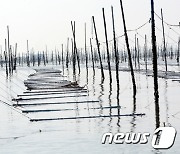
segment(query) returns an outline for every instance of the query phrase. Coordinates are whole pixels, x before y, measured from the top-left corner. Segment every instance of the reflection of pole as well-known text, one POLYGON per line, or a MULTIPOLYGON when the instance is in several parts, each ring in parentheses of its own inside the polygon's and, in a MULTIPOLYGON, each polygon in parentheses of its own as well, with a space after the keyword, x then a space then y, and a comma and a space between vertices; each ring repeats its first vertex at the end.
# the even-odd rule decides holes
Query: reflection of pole
POLYGON ((156 42, 155 27, 154 12, 154 0, 151 0, 151 22, 152 26, 151 24, 152 32, 152 44, 153 60, 153 67, 154 83, 154 88, 155 104, 156 120, 156 127, 159 127, 160 123, 159 125, 160 118, 159 120, 159 100, 158 85, 158 77, 157 70, 158 72, 157 65, 157 55, 156 42))
POLYGON ((167 92, 168 84, 166 79, 165 82, 165 93, 164 94, 165 98, 163 99, 165 99, 166 107, 166 122, 168 125, 168 120, 169 114, 168 116, 169 109, 167 97, 167 92))
POLYGON ((123 7, 122 0, 120 0, 121 9, 123 21, 124 28, 125 38, 127 48, 129 61, 129 65, 131 70, 132 81, 133 85, 133 90, 135 96, 136 94, 136 86, 134 73, 133 68, 131 56, 131 52, 130 51, 128 37, 127 33, 125 20, 123 7))

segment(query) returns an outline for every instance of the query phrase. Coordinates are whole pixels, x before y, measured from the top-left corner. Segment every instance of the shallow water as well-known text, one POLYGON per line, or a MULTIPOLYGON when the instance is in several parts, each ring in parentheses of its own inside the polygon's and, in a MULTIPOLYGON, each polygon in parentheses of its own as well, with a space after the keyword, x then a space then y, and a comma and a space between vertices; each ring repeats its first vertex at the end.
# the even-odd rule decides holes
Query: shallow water
MULTIPOLYGON (((107 70, 104 71, 106 77, 103 83, 101 80, 100 70, 97 68, 94 76, 92 68, 88 68, 88 79, 86 69, 82 66, 80 75, 73 76, 71 67, 69 70, 64 69, 64 74, 66 75, 68 80, 73 80, 75 77, 83 87, 85 84, 89 92, 89 97, 100 101, 97 103, 73 104, 56 105, 59 108, 66 108, 77 109, 70 111, 62 111, 54 113, 48 113, 24 114, 30 118, 39 117, 55 117, 82 116, 105 115, 109 115, 110 117, 106 118, 85 119, 69 120, 51 121, 35 122, 30 122, 28 118, 13 110, 7 105, 0 103, 0 153, 5 154, 10 154, 15 153, 19 154, 32 153, 36 154, 63 153, 113 153, 179 153, 180 137, 178 133, 180 130, 180 97, 179 93, 180 89, 180 83, 164 79, 159 79, 159 93, 160 97, 159 102, 159 113, 155 111, 153 79, 152 77, 147 77, 144 75, 136 73, 137 91, 136 102, 133 101, 133 95, 131 81, 131 77, 129 72, 120 72, 120 91, 117 91, 115 71, 112 71, 113 81, 110 87, 108 76, 109 75, 107 70), (149 132, 151 135, 147 144, 107 144, 103 145, 101 142, 102 135, 107 132, 113 132, 114 134, 118 132, 149 132), (151 145, 151 141, 152 135, 158 123, 163 127, 163 122, 172 125, 177 131, 176 139, 173 147, 167 150, 154 150, 151 145), (114 114, 131 114, 133 113, 145 113, 146 115, 141 117, 137 116, 111 117, 114 114), (116 106, 119 104, 122 109, 112 108, 105 109, 102 107, 116 106), (100 108, 95 110, 89 108, 100 108)), ((11 78, 11 80, 6 80, 4 70, 1 69, 0 82, 1 86, 0 91, 0 96, 1 100, 11 103, 11 99, 25 90, 23 80, 27 79, 28 75, 34 72, 34 69, 20 68, 11 78)), ((65 101, 71 101, 71 98, 66 98, 65 101)), ((53 99, 54 102, 63 100, 53 99)), ((34 109, 34 107, 27 107, 27 109, 34 109)), ((42 109, 39 105, 36 109, 42 109)), ((57 66, 56 69, 60 69, 62 68, 57 66)))

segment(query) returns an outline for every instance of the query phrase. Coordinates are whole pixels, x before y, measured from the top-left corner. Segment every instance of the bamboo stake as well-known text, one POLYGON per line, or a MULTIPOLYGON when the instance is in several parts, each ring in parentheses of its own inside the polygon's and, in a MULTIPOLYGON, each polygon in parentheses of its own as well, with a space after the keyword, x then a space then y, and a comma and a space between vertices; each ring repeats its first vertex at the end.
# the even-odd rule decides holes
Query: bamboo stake
POLYGON ((135 68, 137 65, 136 66, 137 56, 137 49, 136 44, 137 46, 136 40, 137 42, 136 33, 135 36, 135 68))
POLYGON ((87 75, 88 73, 88 56, 86 44, 86 22, 85 25, 85 53, 86 61, 86 65, 87 75))
POLYGON ((177 62, 179 66, 179 62, 180 50, 180 38, 179 36, 178 47, 177 58, 177 62))
POLYGON ((129 46, 128 36, 127 33, 125 20, 123 7, 122 0, 120 0, 121 9, 123 21, 124 28, 125 38, 127 48, 129 61, 129 67, 130 65, 132 79, 133 87, 134 97, 136 94, 136 86, 134 72, 132 63, 131 54, 129 46))
POLYGON ((111 71, 110 58, 109 49, 108 42, 107 33, 106 24, 105 15, 104 8, 102 8, 103 16, 104 24, 105 36, 106 42, 107 56, 107 61, 108 65, 109 75, 110 83, 112 83, 112 78, 111 71))
POLYGON ((113 34, 114 46, 115 58, 115 62, 116 66, 115 64, 116 68, 116 73, 117 87, 119 87, 119 58, 118 51, 116 45, 116 37, 115 30, 114 17, 113 8, 111 5, 112 16, 112 20, 113 30, 113 34))
POLYGON ((80 63, 79 56, 77 50, 76 42, 75 31, 75 20, 74 22, 74 26, 71 20, 72 31, 74 40, 74 51, 75 55, 77 58, 78 66, 79 72, 80 74, 80 63))
POLYGON ((167 73, 167 64, 166 51, 166 47, 165 34, 164 26, 163 13, 161 8, 161 14, 162 22, 163 36, 163 48, 164 54, 165 58, 164 56, 165 60, 165 65, 166 71, 167 73))
POLYGON ((67 38, 67 48, 66 61, 66 68, 68 68, 69 60, 69 38, 67 38))
POLYGON ((92 62, 93 70, 93 74, 95 74, 95 70, 94 66, 95 66, 94 62, 94 58, 92 46, 91 38, 90 37, 90 41, 91 53, 92 62))
POLYGON ((8 78, 8 64, 7 51, 7 43, 5 38, 5 49, 4 54, 6 66, 6 75, 8 78))
POLYGON ((151 0, 151 20, 152 36, 152 45, 153 61, 153 67, 154 83, 154 89, 155 103, 156 119, 156 127, 157 129, 160 125, 159 120, 160 122, 159 115, 159 99, 158 84, 158 75, 157 60, 157 55, 156 42, 155 27, 154 11, 154 0, 151 0))
POLYGON ((17 56, 16 58, 17 54, 17 42, 15 45, 15 54, 14 61, 14 65, 13 69, 16 70, 17 56))
POLYGON ((146 71, 147 73, 147 36, 145 34, 145 39, 144 52, 144 58, 146 71))
POLYGON ((7 26, 7 30, 8 40, 7 39, 8 43, 7 41, 8 49, 9 58, 6 59, 9 60, 9 74, 11 74, 11 59, 10 48, 10 44, 9 31, 9 26, 7 26))
POLYGON ((29 48, 28 39, 27 42, 27 66, 29 67, 30 66, 29 61, 29 48))
POLYGON ((92 16, 92 17, 94 28, 96 39, 97 49, 98 51, 100 64, 101 70, 102 82, 104 79, 104 74, 102 62, 101 58, 100 47, 99 48, 100 45, 98 40, 96 28, 94 16, 92 16))

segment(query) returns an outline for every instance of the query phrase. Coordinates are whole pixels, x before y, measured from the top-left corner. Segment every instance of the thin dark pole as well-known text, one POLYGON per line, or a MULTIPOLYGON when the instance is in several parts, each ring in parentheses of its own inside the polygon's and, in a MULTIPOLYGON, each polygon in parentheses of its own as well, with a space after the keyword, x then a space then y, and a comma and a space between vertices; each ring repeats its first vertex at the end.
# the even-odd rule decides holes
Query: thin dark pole
POLYGON ((111 5, 112 17, 112 21, 113 29, 113 33, 114 47, 115 56, 115 60, 116 74, 117 86, 119 89, 119 58, 118 51, 116 45, 116 37, 115 30, 114 17, 113 8, 111 5))
POLYGON ((90 42, 91 52, 92 64, 93 68, 93 72, 95 75, 95 71, 94 64, 95 66, 94 62, 94 58, 92 46, 91 38, 90 37, 90 42))
POLYGON ((80 63, 79 56, 77 50, 76 42, 75 31, 75 20, 74 22, 74 26, 72 21, 71 20, 72 31, 74 40, 74 53, 77 58, 78 66, 79 72, 80 74, 80 63))
POLYGON ((10 47, 10 43, 9 30, 9 26, 7 26, 7 30, 8 40, 7 39, 8 43, 7 41, 8 49, 9 60, 8 58, 7 58, 9 61, 9 72, 11 75, 11 58, 10 47))
POLYGON ((46 61, 45 56, 45 52, 43 50, 43 58, 44 66, 46 66, 46 61))
POLYGON ((136 66, 137 54, 137 45, 136 40, 137 42, 136 33, 135 35, 135 68, 136 66))
POLYGON ((75 52, 74 49, 75 51, 73 39, 71 39, 72 47, 72 58, 73 70, 73 74, 77 73, 76 72, 76 68, 75 70, 76 64, 75 52))
POLYGON ((139 42, 138 38, 137 37, 137 55, 138 67, 139 71, 140 69, 140 55, 139 42))
POLYGON ((15 45, 15 51, 14 60, 14 64, 13 69, 16 70, 17 60, 17 42, 15 45))
POLYGON ((161 14, 162 22, 163 36, 163 50, 164 54, 165 58, 164 56, 165 60, 165 65, 166 71, 167 73, 167 64, 166 51, 166 47, 165 34, 164 24, 163 15, 162 8, 161 10, 161 14))
POLYGON ((127 33, 125 20, 123 7, 122 0, 120 0, 121 9, 123 21, 124 28, 125 38, 127 48, 129 61, 129 67, 130 65, 132 79, 133 87, 134 97, 136 94, 136 86, 134 72, 132 63, 131 54, 129 46, 128 36, 127 33))
POLYGON ((12 46, 10 44, 10 54, 11 64, 10 68, 11 66, 11 72, 13 75, 13 55, 12 46))
POLYGON ((66 68, 68 68, 69 60, 69 38, 67 38, 67 47, 66 60, 66 68))
POLYGON ((177 62, 179 65, 179 61, 180 49, 180 38, 179 36, 178 47, 177 58, 177 62))
POLYGON ((160 124, 159 121, 160 121, 159 116, 159 99, 158 84, 158 75, 157 60, 157 53, 156 42, 155 27, 154 11, 154 0, 151 0, 151 20, 152 36, 152 45, 153 61, 153 67, 154 83, 154 89, 155 103, 156 119, 156 128, 158 128, 160 124))
POLYGON ((112 78, 111 71, 110 58, 109 51, 108 40, 107 35, 106 22, 104 8, 102 8, 103 15, 104 25, 105 36, 106 42, 107 56, 107 60, 109 73, 110 83, 112 83, 112 78))
POLYGON ((46 47, 46 62, 48 65, 48 55, 47 44, 46 47))
POLYGON ((88 56, 86 42, 86 22, 85 25, 85 50, 86 62, 86 68, 88 74, 88 56))
POLYGON ((30 66, 30 62, 28 61, 30 61, 29 58, 29 43, 27 39, 27 66, 29 67, 30 66))
POLYGON ((144 57, 146 70, 147 73, 147 36, 145 34, 145 40, 144 53, 144 57))
POLYGON ((99 48, 100 45, 98 40, 96 28, 94 16, 92 16, 92 17, 94 28, 96 39, 97 48, 99 56, 100 65, 102 78, 102 82, 104 79, 104 74, 102 62, 101 58, 100 47, 99 48))
POLYGON ((64 54, 63 43, 62 45, 62 64, 63 74, 64 76, 64 54))
POLYGON ((5 38, 5 49, 4 53, 6 66, 6 74, 8 77, 8 64, 7 51, 7 43, 5 38))

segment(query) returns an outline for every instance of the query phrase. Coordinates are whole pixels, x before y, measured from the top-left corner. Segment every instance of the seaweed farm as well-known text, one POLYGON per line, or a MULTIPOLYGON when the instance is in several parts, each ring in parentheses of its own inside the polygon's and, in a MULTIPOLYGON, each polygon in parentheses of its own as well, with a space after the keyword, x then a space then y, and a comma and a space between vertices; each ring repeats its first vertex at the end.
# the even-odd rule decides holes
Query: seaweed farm
MULTIPOLYGON (((156 13, 157 9, 153 0, 149 1, 150 17, 145 23, 141 22, 133 29, 129 29, 129 21, 126 17, 128 2, 120 0, 117 6, 108 5, 109 11, 106 7, 102 7, 101 13, 102 23, 98 19, 97 14, 91 16, 90 22, 84 22, 83 28, 78 28, 79 24, 78 21, 69 21, 70 35, 66 38, 65 42, 52 49, 46 44, 44 49, 38 50, 31 44, 32 40, 28 39, 25 40, 25 50, 21 51, 21 43, 14 43, 15 33, 15 28, 11 24, 7 24, 5 38, 0 40, 0 148, 0 154, 27 154, 32 153, 36 154, 63 153, 72 154, 113 153, 145 153, 152 154, 171 153, 169 154, 179 153, 180 138, 179 134, 180 128, 180 97, 179 93, 180 89, 180 33, 179 24, 169 23, 168 18, 164 20, 163 8, 160 13, 156 13), (173 143, 166 147, 161 144, 165 133, 162 133, 165 128, 175 130, 173 143), (79 42, 80 36, 79 29, 81 29, 83 36, 79 42), (122 20, 122 25, 118 25, 118 17, 122 20), (120 27, 122 30, 122 34, 118 32, 120 27), (116 13, 118 8, 119 14, 116 13), (159 129, 160 131, 154 132, 159 129)), ((166 137, 166 145, 172 138, 170 132, 166 137)), ((28 1, 28 6, 32 4, 28 1)))

